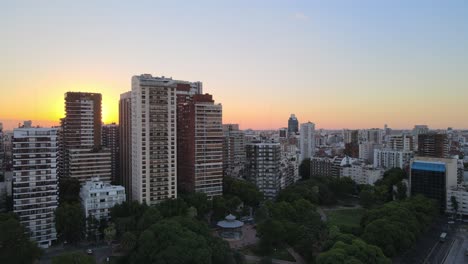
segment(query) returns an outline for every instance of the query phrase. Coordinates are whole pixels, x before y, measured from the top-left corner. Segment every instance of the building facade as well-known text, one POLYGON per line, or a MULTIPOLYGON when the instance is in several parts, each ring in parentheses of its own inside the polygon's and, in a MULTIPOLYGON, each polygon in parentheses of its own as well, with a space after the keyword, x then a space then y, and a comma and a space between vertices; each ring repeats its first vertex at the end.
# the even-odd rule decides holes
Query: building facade
POLYGON ((119 125, 113 123, 102 126, 102 146, 110 151, 111 157, 111 180, 114 184, 120 182, 119 155, 119 125))
POLYGON ((268 200, 276 197, 281 188, 281 147, 279 143, 251 143, 246 145, 246 179, 255 184, 268 200))
POLYGON ((288 120, 288 135, 292 135, 296 134, 299 130, 299 122, 295 115, 293 114, 291 114, 290 118, 288 120))
POLYGON ((365 184, 374 185, 374 183, 383 177, 384 170, 375 168, 372 166, 364 164, 358 162, 354 162, 354 163, 342 166, 341 168, 340 177, 349 177, 358 184, 365 184))
POLYGON ((110 151, 102 149, 102 139, 101 104, 102 98, 101 94, 95 93, 67 92, 65 95, 65 117, 61 121, 59 157, 60 161, 60 166, 59 171, 60 177, 70 177, 78 179, 81 184, 94 177, 98 176, 104 181, 111 182, 111 155, 110 151))
POLYGON ((132 168, 131 164, 132 160, 132 139, 131 106, 131 91, 129 91, 120 95, 119 106, 119 172, 119 176, 117 181, 120 185, 124 186, 126 194, 127 200, 131 200, 132 194, 132 168))
POLYGON ((333 159, 326 157, 314 157, 311 159, 310 168, 310 176, 313 177, 330 177, 332 176, 333 166, 333 159))
POLYGON ((31 128, 23 127, 14 130, 13 151, 13 210, 18 216, 21 223, 26 229, 31 239, 37 242, 40 247, 49 247, 56 239, 57 235, 55 227, 55 218, 54 213, 58 205, 58 195, 57 160, 58 152, 57 129, 53 128, 31 128))
POLYGON ((447 189, 457 186, 457 160, 455 159, 434 158, 428 157, 416 157, 411 161, 410 170, 410 185, 411 195, 421 194, 427 197, 439 201, 442 210, 445 210, 447 197, 447 189))
POLYGON ((177 82, 170 78, 160 77, 154 77, 149 74, 145 74, 132 77, 131 106, 131 117, 132 129, 131 143, 132 151, 131 157, 132 175, 132 199, 150 205, 156 204, 167 199, 177 198, 177 142, 176 135, 177 131, 176 106, 176 99, 177 82))
POLYGON ((395 168, 399 168, 403 169, 408 166, 410 162, 413 157, 413 151, 401 151, 395 150, 384 149, 380 150, 374 150, 374 161, 373 163, 374 167, 378 167, 388 169, 395 168))
POLYGON ((387 148, 394 150, 401 151, 413 151, 414 147, 413 136, 402 134, 404 135, 393 135, 389 137, 387 145, 387 148))
POLYGON ((207 94, 195 94, 191 95, 186 93, 190 88, 190 84, 178 84, 177 107, 177 153, 178 187, 179 191, 190 192, 198 192, 205 193, 210 199, 216 196, 221 196, 223 188, 223 140, 222 117, 222 108, 221 104, 215 104, 211 95, 207 94))
POLYGON ((245 135, 243 131, 239 130, 239 126, 236 124, 223 124, 223 172, 224 176, 228 176, 238 178, 242 177, 244 170, 246 157, 245 148, 245 135))
POLYGON ((300 151, 301 155, 300 158, 301 162, 305 159, 313 157, 315 153, 315 124, 311 122, 301 124, 300 129, 300 151))
POLYGON ((110 212, 111 208, 126 201, 125 189, 123 186, 113 185, 99 180, 99 178, 94 178, 85 183, 82 187, 80 191, 80 196, 82 204, 83 209, 85 213, 85 218, 91 217, 97 220, 108 220, 110 217, 110 212))
POLYGON ((448 138, 446 134, 427 133, 429 134, 418 134, 418 156, 428 157, 445 158, 449 158, 449 143, 448 138))

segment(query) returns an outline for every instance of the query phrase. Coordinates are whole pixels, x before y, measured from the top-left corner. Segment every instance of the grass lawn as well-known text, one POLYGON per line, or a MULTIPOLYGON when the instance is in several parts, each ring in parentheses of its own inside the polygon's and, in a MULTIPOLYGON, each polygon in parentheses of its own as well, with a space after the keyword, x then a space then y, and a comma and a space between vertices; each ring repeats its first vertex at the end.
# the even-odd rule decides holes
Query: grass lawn
MULTIPOLYGON (((286 248, 282 247, 283 248, 278 248, 270 257, 274 259, 276 259, 294 262, 296 260, 287 252, 286 248)), ((248 255, 263 257, 260 253, 259 255, 257 248, 254 246, 249 246, 240 250, 243 254, 248 255)))
POLYGON ((358 208, 360 209, 349 209, 333 210, 329 210, 325 211, 326 215, 327 215, 328 221, 330 224, 335 225, 339 227, 341 226, 358 227, 360 226, 360 222, 363 215, 365 211, 365 209, 358 208))

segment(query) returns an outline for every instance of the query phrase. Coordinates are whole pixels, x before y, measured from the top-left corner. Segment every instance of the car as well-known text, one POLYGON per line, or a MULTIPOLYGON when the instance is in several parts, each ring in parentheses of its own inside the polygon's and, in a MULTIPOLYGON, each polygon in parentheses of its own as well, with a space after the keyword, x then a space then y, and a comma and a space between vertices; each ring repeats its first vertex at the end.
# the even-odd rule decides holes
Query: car
POLYGON ((86 251, 88 255, 92 255, 93 254, 93 250, 91 249, 87 249, 87 251, 86 251))

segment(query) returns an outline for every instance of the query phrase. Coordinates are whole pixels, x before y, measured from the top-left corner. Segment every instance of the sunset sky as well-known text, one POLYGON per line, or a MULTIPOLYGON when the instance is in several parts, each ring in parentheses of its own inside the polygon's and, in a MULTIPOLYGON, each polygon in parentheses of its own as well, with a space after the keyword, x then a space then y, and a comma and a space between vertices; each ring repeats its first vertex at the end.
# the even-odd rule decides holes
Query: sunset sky
POLYGON ((118 122, 118 100, 120 94, 129 90, 131 76, 143 73, 183 80, 203 82, 205 92, 213 94, 216 101, 223 104, 223 123, 240 123, 241 128, 265 129, 285 127, 290 114, 295 113, 300 122, 313 121, 317 127, 329 129, 382 127, 386 124, 393 128, 411 128, 416 124, 426 124, 433 128, 468 128, 468 1, 375 1, 253 1, 1 1, 0 14, 0 120, 9 130, 21 120, 32 119, 34 124, 55 125, 64 114, 64 94, 68 91, 100 92, 103 96, 103 122, 118 122))

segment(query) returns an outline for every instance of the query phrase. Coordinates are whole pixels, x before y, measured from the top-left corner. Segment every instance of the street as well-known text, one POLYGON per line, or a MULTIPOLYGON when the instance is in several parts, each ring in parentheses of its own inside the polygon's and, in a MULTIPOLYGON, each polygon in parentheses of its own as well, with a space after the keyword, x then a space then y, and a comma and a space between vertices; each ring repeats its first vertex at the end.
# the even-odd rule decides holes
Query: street
POLYGON ((39 263, 44 264, 50 264, 53 257, 58 256, 64 253, 69 252, 81 252, 85 254, 87 249, 93 249, 93 254, 92 256, 96 259, 96 263, 105 263, 106 258, 111 255, 112 252, 110 247, 105 243, 94 245, 85 244, 73 245, 60 245, 54 246, 44 250, 44 254, 39 261, 39 263))

